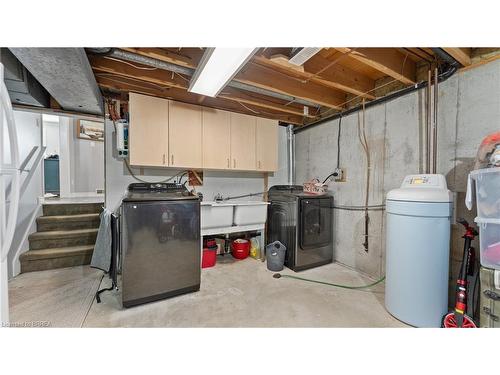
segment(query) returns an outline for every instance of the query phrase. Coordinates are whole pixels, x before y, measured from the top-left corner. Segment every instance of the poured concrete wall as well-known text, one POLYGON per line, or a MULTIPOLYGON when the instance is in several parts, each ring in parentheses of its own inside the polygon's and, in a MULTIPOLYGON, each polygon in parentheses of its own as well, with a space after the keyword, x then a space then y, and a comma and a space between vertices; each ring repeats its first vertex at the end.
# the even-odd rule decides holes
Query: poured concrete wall
MULTIPOLYGON (((466 71, 457 73, 439 86, 438 117, 438 172, 446 176, 449 189, 457 194, 456 214, 472 221, 475 216, 475 211, 468 212, 464 204, 467 174, 472 170, 476 153, 481 140, 488 134, 500 130, 500 60, 466 71)), ((422 140, 425 121, 425 90, 421 90, 365 110, 366 112, 366 131, 371 157, 371 178, 369 200, 369 205, 382 204, 388 191, 399 186, 405 175, 423 172, 424 160, 422 140)), ((384 275, 385 258, 385 233, 384 212, 370 211, 369 240, 370 244, 369 251, 365 252, 362 244, 364 240, 364 212, 334 210, 335 260, 374 277, 384 275)), ((296 134, 296 183, 316 177, 323 179, 336 168, 338 120, 333 120, 300 132, 296 134)), ((342 118, 340 166, 346 170, 347 181, 342 183, 330 182, 330 189, 333 193, 337 204, 348 205, 364 205, 366 159, 358 138, 357 127, 359 112, 342 118)), ((461 228, 452 225, 452 267, 451 278, 455 277, 462 250, 461 228)))

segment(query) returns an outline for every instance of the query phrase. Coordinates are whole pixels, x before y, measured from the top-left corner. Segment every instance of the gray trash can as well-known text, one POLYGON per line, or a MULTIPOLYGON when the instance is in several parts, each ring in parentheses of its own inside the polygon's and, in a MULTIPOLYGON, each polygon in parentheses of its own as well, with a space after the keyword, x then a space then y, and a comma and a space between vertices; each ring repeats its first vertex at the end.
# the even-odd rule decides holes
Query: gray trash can
POLYGON ((276 241, 271 243, 266 246, 266 250, 267 266, 268 270, 276 272, 283 270, 285 260, 286 248, 280 241, 276 241))

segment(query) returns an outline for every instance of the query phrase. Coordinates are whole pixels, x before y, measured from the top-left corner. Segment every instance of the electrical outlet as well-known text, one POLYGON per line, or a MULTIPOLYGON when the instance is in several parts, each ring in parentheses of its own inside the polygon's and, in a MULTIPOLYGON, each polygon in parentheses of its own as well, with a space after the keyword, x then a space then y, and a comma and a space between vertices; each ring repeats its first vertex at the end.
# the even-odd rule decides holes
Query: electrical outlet
POLYGON ((334 171, 334 181, 339 182, 345 181, 344 180, 344 170, 341 168, 336 168, 334 171))

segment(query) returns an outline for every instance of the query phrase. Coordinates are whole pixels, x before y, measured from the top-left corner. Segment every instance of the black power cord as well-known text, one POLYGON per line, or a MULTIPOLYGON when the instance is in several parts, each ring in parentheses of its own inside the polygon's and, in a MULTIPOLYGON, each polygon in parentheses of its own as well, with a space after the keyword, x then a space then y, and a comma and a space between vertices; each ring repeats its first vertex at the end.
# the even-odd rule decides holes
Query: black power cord
POLYGON ((340 168, 340 144, 341 130, 342 114, 340 114, 339 121, 338 129, 337 142, 337 169, 340 168))
MULTIPOLYGON (((337 141, 337 164, 336 168, 339 169, 340 167, 340 143, 341 131, 342 115, 340 115, 339 120, 338 128, 337 141)), ((334 171, 324 179, 323 184, 324 184, 332 177, 336 177, 338 176, 338 172, 336 171, 334 171)))

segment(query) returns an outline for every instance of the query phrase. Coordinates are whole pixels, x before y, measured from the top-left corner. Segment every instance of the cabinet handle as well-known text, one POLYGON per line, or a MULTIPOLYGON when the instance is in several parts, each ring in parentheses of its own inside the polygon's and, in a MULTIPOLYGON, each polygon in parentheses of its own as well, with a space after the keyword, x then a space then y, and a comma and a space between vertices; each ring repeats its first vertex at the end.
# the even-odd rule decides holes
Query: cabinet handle
POLYGON ((230 168, 230 160, 231 159, 227 158, 227 168, 230 168))
POLYGON ((172 153, 171 158, 171 165, 174 165, 174 156, 172 153))
POLYGON ((261 169, 261 162, 259 159, 258 164, 258 168, 261 169))
POLYGON ((166 156, 164 152, 163 157, 163 165, 165 165, 166 160, 166 156))
POLYGON ((233 168, 236 168, 236 159, 233 159, 233 168))

